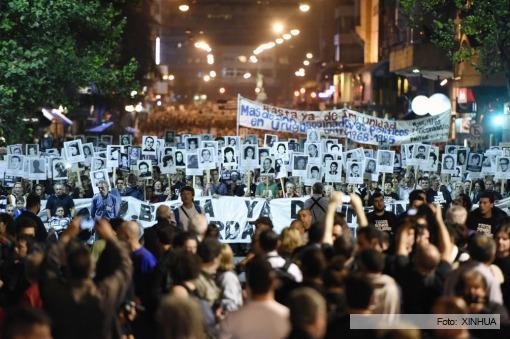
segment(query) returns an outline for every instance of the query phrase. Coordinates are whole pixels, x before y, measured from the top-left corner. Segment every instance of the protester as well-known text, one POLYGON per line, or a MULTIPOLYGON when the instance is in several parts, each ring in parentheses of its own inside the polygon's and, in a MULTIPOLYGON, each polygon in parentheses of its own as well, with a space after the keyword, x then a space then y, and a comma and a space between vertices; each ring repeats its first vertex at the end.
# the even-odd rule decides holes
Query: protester
POLYGON ((190 222, 193 216, 200 214, 202 214, 202 210, 200 206, 194 202, 195 190, 189 186, 184 186, 180 191, 181 198, 183 205, 177 209, 175 213, 176 223, 181 230, 188 231, 190 222))
POLYGON ((46 208, 48 219, 52 217, 55 213, 57 206, 64 206, 65 217, 73 217, 75 213, 74 208, 74 201, 69 195, 65 193, 63 184, 55 184, 54 187, 55 194, 49 197, 46 204, 46 208))
POLYGON ((315 183, 312 188, 312 196, 307 200, 305 202, 304 208, 310 210, 312 214, 313 218, 312 217, 312 222, 323 222, 328 202, 328 199, 324 197, 324 189, 322 183, 315 183))
POLYGON ((94 219, 98 220, 103 218, 108 220, 117 216, 118 212, 118 206, 119 202, 117 196, 113 195, 109 190, 108 183, 103 180, 98 183, 98 187, 99 193, 94 196, 92 200, 91 215, 94 219))

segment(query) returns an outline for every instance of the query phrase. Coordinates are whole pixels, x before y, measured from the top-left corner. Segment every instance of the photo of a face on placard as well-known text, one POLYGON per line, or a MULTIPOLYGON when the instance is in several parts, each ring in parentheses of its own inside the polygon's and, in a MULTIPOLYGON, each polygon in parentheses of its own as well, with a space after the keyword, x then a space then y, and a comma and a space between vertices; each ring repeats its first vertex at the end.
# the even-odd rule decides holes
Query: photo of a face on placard
POLYGON ((325 166, 326 166, 326 162, 329 161, 336 160, 334 155, 333 154, 325 153, 327 154, 323 154, 322 159, 322 165, 325 166))
POLYGON ((76 163, 85 160, 83 152, 82 144, 81 140, 74 140, 72 141, 64 142, 64 148, 66 156, 66 160, 70 163, 76 163))
POLYGON ((82 145, 83 152, 84 156, 84 162, 89 163, 90 163, 94 153, 94 147, 92 143, 87 143, 82 145))
POLYGON ((55 158, 51 160, 52 176, 53 180, 67 180, 68 176, 68 170, 66 166, 66 163, 64 159, 59 159, 55 158))
POLYGON ((315 143, 320 141, 320 131, 315 129, 309 129, 307 132, 307 142, 310 143, 315 143))
POLYGON ((203 170, 208 170, 216 168, 216 156, 214 148, 201 148, 198 150, 199 162, 199 167, 203 170))
POLYGON ((457 155, 455 154, 443 154, 441 172, 443 174, 455 174, 456 159, 457 155))
POLYGON ((363 182, 363 174, 364 170, 362 162, 352 161, 347 161, 346 166, 346 179, 347 183, 354 184, 362 184, 363 182))
POLYGON ((17 144, 13 145, 9 145, 8 148, 9 154, 16 155, 23 155, 22 146, 22 144, 17 144))
POLYGON ((107 145, 111 145, 113 142, 113 136, 111 135, 101 135, 101 137, 100 137, 102 142, 107 146, 107 145))
POLYGON ((254 169, 258 167, 259 167, 259 160, 258 156, 259 154, 258 145, 252 144, 245 144, 247 145, 242 145, 242 161, 241 161, 243 168, 248 169, 254 169))
POLYGON ((304 147, 305 149, 305 154, 308 155, 310 163, 321 164, 321 143, 305 143, 304 147))
POLYGON ((226 137, 226 145, 238 149, 240 143, 239 138, 240 137, 234 136, 230 136, 226 137))
POLYGON ((298 152, 299 150, 299 145, 297 139, 293 138, 289 138, 291 139, 288 139, 288 150, 294 152, 298 152))
POLYGON ((153 136, 143 136, 142 139, 142 154, 145 155, 156 155, 156 143, 157 137, 153 136))
POLYGON ((29 179, 32 180, 45 180, 47 179, 46 170, 46 164, 44 158, 30 158, 28 159, 29 163, 29 179))
POLYGON ((141 159, 141 148, 136 146, 128 146, 127 149, 128 156, 129 158, 130 166, 136 166, 137 162, 137 161, 141 159))
POLYGON ((7 166, 6 173, 9 175, 19 175, 19 173, 23 171, 24 156, 22 155, 14 155, 10 154, 8 155, 7 156, 7 166))
POLYGON ((466 167, 467 163, 468 151, 465 147, 459 147, 457 150, 457 165, 459 166, 466 167))
POLYGON ((222 151, 222 164, 224 165, 233 166, 231 165, 236 165, 236 151, 234 147, 228 146, 226 147, 224 147, 222 151))
POLYGON ((166 131, 165 134, 165 143, 168 145, 170 145, 174 143, 175 141, 175 131, 166 131))
POLYGON ((395 157, 395 153, 394 151, 382 150, 378 150, 377 153, 377 172, 380 173, 393 173, 394 169, 394 165, 393 167, 395 157))
POLYGON ((500 178, 505 178, 509 177, 510 173, 510 158, 508 157, 498 157, 497 159, 497 163, 496 176, 500 178))
POLYGON ((272 148, 274 145, 278 140, 278 136, 270 134, 265 134, 264 141, 264 147, 272 148))
POLYGON ((186 161, 185 154, 184 152, 180 150, 176 150, 174 154, 175 164, 176 168, 185 168, 186 166, 186 161))
POLYGON ((364 162, 365 166, 364 165, 365 170, 364 173, 369 174, 376 174, 377 172, 377 164, 376 159, 372 158, 365 158, 364 162))
POLYGON ((427 166, 424 166, 423 169, 427 171, 433 172, 437 172, 438 171, 439 159, 439 147, 435 146, 431 146, 429 150, 429 157, 427 162, 427 166))
POLYGON ((120 168, 118 169, 124 172, 128 172, 130 170, 130 166, 129 157, 127 152, 125 153, 121 152, 119 155, 118 163, 117 167, 120 168))
POLYGON ((174 155, 172 154, 168 155, 164 155, 161 160, 160 167, 161 173, 164 174, 172 174, 176 173, 176 168, 175 166, 174 155))
POLYGON ((462 166, 455 166, 455 168, 454 172, 451 176, 451 181, 454 182, 458 181, 462 181, 463 174, 463 170, 462 166))
POLYGON ((274 144, 273 152, 276 157, 280 158, 286 156, 288 153, 288 143, 279 141, 274 144))
POLYGON ((293 153, 292 160, 292 176, 297 176, 302 178, 306 177, 306 173, 308 162, 308 156, 301 153, 293 153))
POLYGON ((413 152, 412 157, 415 161, 415 163, 419 163, 420 164, 425 165, 425 162, 427 162, 429 157, 429 153, 430 145, 418 144, 416 144, 413 148, 413 152))
POLYGON ((126 135, 119 135, 119 144, 122 146, 128 146, 132 145, 132 136, 128 134, 124 134, 126 135))
POLYGON ((26 147, 26 155, 32 157, 39 156, 39 145, 37 144, 27 144, 26 147))
POLYGON ((99 194, 99 191, 98 186, 102 181, 106 182, 109 191, 111 190, 111 186, 107 170, 103 169, 105 170, 94 171, 90 172, 90 178, 93 191, 94 194, 99 194))
POLYGON ((456 154, 457 152, 457 147, 459 146, 453 145, 446 145, 445 148, 445 154, 456 154))
POLYGON ((330 183, 337 183, 341 182, 341 162, 337 160, 329 160, 326 162, 324 176, 325 178, 325 182, 330 183))
POLYGON ((402 163, 401 154, 399 153, 395 153, 393 168, 393 170, 398 172, 402 167, 403 166, 402 163))
POLYGON ((107 167, 110 168, 115 168, 118 166, 119 156, 119 155, 121 151, 121 146, 112 145, 108 145, 107 148, 107 167))
POLYGON ((186 155, 187 160, 186 167, 186 175, 190 175, 193 176, 197 175, 201 175, 203 174, 203 170, 199 168, 199 163, 198 156, 197 152, 191 152, 193 153, 188 152, 186 155))
POLYGON ((308 164, 307 171, 307 175, 305 179, 305 184, 309 186, 310 186, 317 182, 321 182, 322 180, 321 166, 319 165, 312 164, 308 164))
MULTIPOLYGON (((474 172, 476 173, 481 172, 482 168, 482 163, 483 157, 481 154, 475 153, 469 153, 468 158, 467 165, 466 167, 467 171, 474 172)), ((490 160, 489 162, 489 167, 490 165, 490 160)))
POLYGON ((93 171, 97 171, 101 170, 106 169, 106 159, 96 156, 95 155, 92 159, 91 164, 91 170, 93 171))
POLYGON ((137 170, 139 178, 148 179, 152 178, 152 162, 148 160, 139 160, 137 164, 137 170))
POLYGON ((328 144, 327 154, 328 153, 329 153, 337 155, 342 154, 343 149, 341 144, 328 144))
POLYGON ((246 135, 245 142, 243 143, 247 144, 256 145, 258 146, 258 136, 256 135, 246 135))
POLYGON ((198 149, 199 145, 199 138, 197 137, 188 137, 185 141, 185 146, 187 151, 194 151, 198 149))
POLYGON ((366 158, 374 158, 374 151, 371 149, 363 149, 365 159, 366 158))
POLYGON ((279 158, 275 158, 275 175, 277 179, 287 177, 287 172, 288 174, 287 167, 284 162, 283 159, 279 158))
POLYGON ((266 157, 261 159, 261 167, 260 174, 263 175, 275 175, 274 162, 273 158, 269 157, 266 157))

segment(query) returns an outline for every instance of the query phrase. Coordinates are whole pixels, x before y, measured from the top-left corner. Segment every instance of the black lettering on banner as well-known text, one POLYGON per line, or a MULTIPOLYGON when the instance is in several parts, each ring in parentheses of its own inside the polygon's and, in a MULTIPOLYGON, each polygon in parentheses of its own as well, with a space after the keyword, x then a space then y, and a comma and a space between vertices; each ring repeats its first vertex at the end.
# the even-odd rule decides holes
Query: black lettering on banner
POLYGON ((267 201, 265 201, 260 214, 259 217, 267 217, 271 218, 271 212, 270 203, 267 201))
POLYGON ((215 221, 210 221, 210 225, 211 224, 215 225, 218 229, 219 233, 219 240, 223 240, 224 238, 222 233, 225 228, 224 224, 220 221, 214 220, 215 221))
POLYGON ((250 219, 253 218, 253 213, 254 209, 258 202, 257 201, 251 202, 249 200, 245 200, 245 202, 248 212, 246 217, 250 219))
POLYGON ((238 238, 239 236, 240 230, 240 226, 238 222, 234 221, 228 221, 227 223, 226 221, 225 232, 225 240, 234 240, 238 238))
POLYGON ((254 226, 253 222, 246 222, 242 234, 241 239, 251 239, 252 236, 254 232, 254 226))
POLYGON ((291 203, 291 219, 296 219, 298 215, 297 215, 300 209, 302 209, 304 206, 304 202, 300 200, 292 200, 291 203))
POLYGON ((138 219, 141 221, 152 221, 152 213, 154 210, 154 206, 152 206, 148 204, 140 204, 140 213, 138 219))
POLYGON ((211 199, 206 199, 204 205, 204 212, 207 216, 208 214, 210 218, 214 218, 215 217, 213 208, 212 201, 211 199))

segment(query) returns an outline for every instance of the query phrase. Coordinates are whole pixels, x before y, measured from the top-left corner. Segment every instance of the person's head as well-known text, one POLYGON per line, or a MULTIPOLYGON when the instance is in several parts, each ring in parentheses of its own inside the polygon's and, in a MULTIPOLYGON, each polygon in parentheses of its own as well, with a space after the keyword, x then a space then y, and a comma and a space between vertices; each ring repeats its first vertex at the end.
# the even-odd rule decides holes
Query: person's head
POLYGON ((324 154, 323 161, 325 164, 327 161, 331 161, 335 159, 334 158, 331 154, 326 154, 325 156, 324 154))
POLYGON ((141 162, 138 167, 139 167, 139 169, 140 173, 144 173, 148 172, 149 168, 148 163, 144 162, 141 162))
POLYGON ((224 155, 226 163, 227 162, 232 162, 234 159, 234 149, 231 147, 226 147, 224 151, 224 155))
POLYGON ((410 193, 409 197, 410 207, 415 209, 422 205, 426 203, 427 199, 426 194, 423 190, 415 190, 410 193))
POLYGON ((286 148, 285 144, 278 144, 277 149, 277 153, 280 153, 281 154, 286 152, 286 148))
POLYGON ((18 196, 23 194, 23 186, 21 182, 16 182, 13 187, 12 192, 13 195, 18 196))
POLYGON ((268 253, 276 250, 278 246, 279 240, 279 236, 273 230, 269 229, 266 229, 259 233, 258 242, 259 246, 262 251, 267 254, 268 253))
POLYGON ((17 167, 18 169, 21 163, 21 158, 19 156, 15 155, 16 156, 11 156, 11 161, 12 167, 16 169, 17 167))
POLYGON ((379 251, 372 249, 366 249, 359 254, 359 260, 362 271, 366 273, 379 274, 384 270, 385 262, 385 258, 383 254, 379 251))
POLYGON ((16 226, 16 235, 25 234, 23 235, 28 235, 34 237, 35 237, 35 232, 36 226, 35 221, 27 217, 22 216, 18 218, 17 218, 15 222, 16 226))
POLYGON ((422 190, 427 191, 430 187, 430 181, 428 177, 421 177, 419 180, 419 185, 420 185, 422 190))
POLYGON ((174 260, 170 263, 171 269, 171 276, 175 284, 181 284, 186 282, 195 280, 199 276, 201 267, 201 261, 199 256, 189 251, 182 249, 177 249, 174 254, 175 254, 174 260))
POLYGON ((199 304, 194 298, 185 298, 181 296, 169 295, 169 296, 164 297, 156 314, 156 319, 161 339, 185 338, 204 339, 203 322, 203 315, 199 304))
POLYGON ((310 172, 311 170, 311 178, 317 179, 319 178, 320 170, 318 166, 312 166, 310 172))
POLYGON ((381 155, 381 163, 385 164, 389 164, 391 161, 391 153, 387 152, 382 152, 381 155))
POLYGON ((93 267, 93 263, 92 259, 91 254, 88 248, 84 243, 73 242, 68 244, 66 251, 67 255, 67 272, 71 280, 86 280, 91 278, 92 271, 93 267))
POLYGON ((367 163, 366 170, 367 172, 372 173, 376 171, 376 162, 373 160, 369 160, 367 163))
POLYGON ((494 181, 490 179, 487 179, 485 182, 485 190, 488 191, 493 191, 494 189, 494 181))
POLYGON ((156 210, 156 220, 159 222, 168 222, 171 220, 173 213, 170 207, 165 205, 160 205, 156 210))
POLYGON ((21 209, 25 208, 25 198, 23 196, 19 196, 17 197, 16 198, 16 208, 19 210, 23 210, 21 209))
POLYGON ((374 289, 372 284, 365 275, 358 273, 353 273, 348 276, 345 280, 345 293, 347 305, 351 314, 353 313, 368 312, 371 306, 374 289))
POLYGON ((174 243, 174 247, 178 248, 191 253, 196 254, 198 246, 198 241, 196 235, 190 232, 182 232, 175 237, 174 243))
POLYGON ((310 156, 316 157, 318 153, 318 149, 316 145, 314 144, 310 144, 307 149, 308 149, 308 152, 310 156))
POLYGON ((265 158, 263 161, 263 169, 265 170, 269 170, 271 168, 272 164, 272 160, 269 158, 265 158))
POLYGON ((311 225, 313 220, 313 216, 310 210, 302 208, 302 209, 299 210, 298 215, 298 220, 299 220, 303 223, 305 230, 308 230, 309 229, 311 225))
POLYGON ((417 271, 423 276, 428 276, 432 272, 433 272, 440 262, 441 258, 440 254, 436 246, 430 244, 417 244, 415 254, 413 259, 417 271))
POLYGON ((193 201, 195 193, 194 188, 190 186, 185 186, 181 189, 180 193, 181 197, 181 202, 182 200, 183 204, 189 204, 193 203, 193 201))
POLYGON ((490 216, 494 207, 494 194, 491 192, 485 192, 480 195, 479 202, 479 209, 482 216, 490 216))
POLYGON ((201 260, 203 266, 207 266, 215 271, 219 267, 220 261, 221 248, 221 244, 218 240, 214 238, 208 237, 198 244, 197 253, 201 260))
POLYGON ((352 163, 350 170, 351 168, 351 174, 354 175, 359 175, 359 165, 355 163, 353 165, 352 163))
POLYGON ((250 293, 252 297, 266 295, 272 292, 274 288, 275 282, 275 274, 269 262, 265 258, 260 256, 257 256, 250 260, 246 266, 246 273, 247 285, 250 293))
POLYGON ((145 147, 148 148, 152 148, 154 144, 154 138, 149 136, 150 137, 146 137, 145 142, 145 147))
POLYGON ((121 224, 121 225, 118 232, 117 233, 119 239, 123 241, 132 246, 134 245, 138 245, 141 234, 140 225, 135 221, 126 221, 121 224))
POLYGON ((496 245, 495 241, 491 238, 485 235, 481 234, 474 234, 469 240, 468 247, 468 251, 472 259, 483 263, 490 264, 494 259, 496 252, 496 245))
POLYGON ((108 194, 109 190, 108 183, 104 180, 100 180, 97 185, 99 192, 102 196, 106 196, 108 194))
POLYGON ((8 339, 49 339, 53 338, 51 332, 51 322, 49 317, 41 310, 33 308, 17 308, 8 312, 4 323, 5 325, 3 338, 8 339))
POLYGON ((234 254, 230 245, 228 244, 221 244, 221 248, 219 262, 219 268, 217 268, 221 271, 232 271, 234 268, 234 254))
POLYGON ((372 195, 373 201, 374 212, 383 212, 385 208, 384 197, 383 193, 377 192, 372 195))
POLYGON ((39 196, 34 193, 31 193, 27 196, 26 201, 26 206, 27 210, 28 210, 34 213, 34 214, 38 214, 40 210, 41 205, 41 201, 40 196, 39 196))
POLYGON ((507 220, 499 227, 495 233, 495 239, 498 257, 502 258, 507 256, 510 255, 510 224, 507 220))
POLYGON ((419 145, 417 149, 418 152, 421 153, 425 153, 426 151, 426 147, 423 145, 419 145))
POLYGON ((453 205, 455 206, 450 207, 447 212, 446 215, 446 221, 447 225, 451 226, 456 225, 465 225, 465 224, 467 220, 468 214, 467 210, 463 207, 458 205, 453 205))
POLYGON ((17 235, 14 247, 14 254, 17 260, 24 260, 31 252, 32 254, 34 240, 33 236, 30 235, 20 234, 18 235, 17 235))
POLYGON ((295 290, 289 295, 288 305, 290 312, 290 321, 293 329, 298 329, 308 334, 309 338, 319 339, 324 337, 327 327, 327 313, 326 302, 320 293, 313 289, 308 287, 303 287, 295 290))
POLYGON ((291 227, 285 227, 281 232, 279 237, 280 241, 280 244, 278 248, 279 252, 287 255, 291 255, 297 247, 302 246, 302 239, 301 234, 299 229, 291 227))
POLYGON ((361 252, 365 250, 372 249, 379 250, 377 251, 382 251, 383 247, 383 232, 372 226, 367 227, 358 228, 357 237, 358 250, 361 252))
POLYGON ((471 155, 471 162, 474 166, 475 165, 479 164, 481 159, 480 155, 475 153, 476 154, 471 155))
POLYGON ((211 154, 210 150, 206 148, 207 149, 202 149, 201 154, 203 160, 207 161, 211 159, 211 154))
POLYGON ((297 162, 297 168, 302 169, 304 169, 306 166, 306 158, 302 157, 298 157, 297 162))
POLYGON ((330 171, 332 172, 336 172, 338 168, 338 163, 336 162, 331 162, 330 165, 330 171))
POLYGON ((260 217, 254 222, 255 228, 258 231, 262 231, 268 229, 273 229, 273 224, 270 218, 268 217, 263 217, 260 217))
POLYGON ((313 184, 312 189, 312 193, 318 195, 322 195, 324 192, 324 188, 322 184, 323 183, 317 182, 313 184))
POLYGON ((184 158, 183 153, 179 151, 178 150, 175 154, 176 162, 179 162, 177 163, 183 162, 184 158))
POLYGON ((487 282, 485 278, 480 272, 473 270, 468 270, 462 274, 456 288, 458 295, 463 297, 468 304, 477 303, 485 304, 487 301, 488 291, 488 287, 487 282))

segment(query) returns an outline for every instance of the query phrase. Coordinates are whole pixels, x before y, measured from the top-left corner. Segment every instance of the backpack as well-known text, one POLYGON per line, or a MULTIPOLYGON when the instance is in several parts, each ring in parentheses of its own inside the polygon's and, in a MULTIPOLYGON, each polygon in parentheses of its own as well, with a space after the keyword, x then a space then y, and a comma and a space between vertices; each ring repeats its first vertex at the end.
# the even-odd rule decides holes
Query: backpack
POLYGON ((294 276, 288 271, 292 263, 293 263, 291 259, 286 259, 284 265, 281 267, 274 269, 278 281, 277 286, 275 290, 275 300, 282 304, 286 304, 287 298, 291 291, 300 286, 299 285, 294 276))

